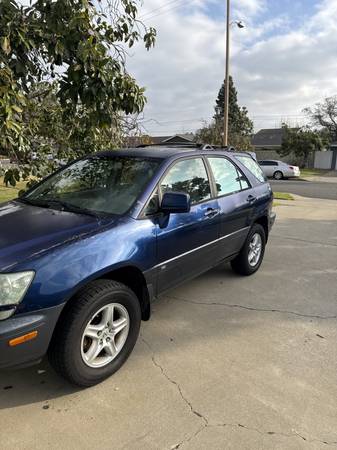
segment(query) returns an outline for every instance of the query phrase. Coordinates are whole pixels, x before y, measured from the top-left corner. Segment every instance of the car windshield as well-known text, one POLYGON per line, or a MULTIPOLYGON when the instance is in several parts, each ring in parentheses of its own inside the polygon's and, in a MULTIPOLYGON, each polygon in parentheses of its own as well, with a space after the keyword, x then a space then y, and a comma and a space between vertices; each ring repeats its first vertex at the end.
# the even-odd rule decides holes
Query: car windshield
POLYGON ((132 206, 154 174, 160 163, 158 159, 146 159, 138 157, 123 157, 119 156, 99 157, 94 156, 76 162, 70 166, 53 175, 21 198, 25 202, 40 206, 67 209, 74 212, 115 214, 122 215, 132 206))

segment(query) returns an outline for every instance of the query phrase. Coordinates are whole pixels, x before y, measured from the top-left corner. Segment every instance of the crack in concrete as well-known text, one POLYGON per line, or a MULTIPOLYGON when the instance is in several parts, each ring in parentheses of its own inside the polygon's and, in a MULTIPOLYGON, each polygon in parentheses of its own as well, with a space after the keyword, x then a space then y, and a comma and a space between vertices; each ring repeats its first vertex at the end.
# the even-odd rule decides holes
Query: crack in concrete
POLYGON ((177 450, 187 443, 191 441, 196 438, 196 436, 200 433, 206 428, 210 426, 205 424, 200 428, 193 434, 186 439, 184 439, 180 442, 172 447, 171 448, 170 450, 177 450))
POLYGON ((301 439, 306 442, 310 443, 317 442, 326 445, 334 446, 337 445, 337 441, 335 442, 331 442, 314 438, 310 439, 306 437, 305 437, 296 431, 294 429, 292 433, 286 433, 271 431, 262 431, 256 428, 249 427, 245 425, 238 423, 239 424, 223 423, 225 424, 208 425, 211 427, 225 427, 242 428, 246 430, 255 432, 260 434, 261 435, 273 436, 273 435, 277 436, 290 437, 288 438, 297 437, 301 439))
POLYGON ((165 297, 172 300, 199 305, 210 306, 220 306, 230 308, 235 308, 247 310, 252 311, 272 313, 276 313, 293 315, 306 318, 315 318, 324 320, 333 319, 337 319, 337 315, 331 316, 324 316, 318 315, 304 314, 286 310, 273 309, 263 308, 259 308, 247 306, 236 304, 231 304, 216 302, 202 302, 190 300, 172 296, 166 296, 165 297))
POLYGON ((148 431, 148 432, 139 436, 135 438, 130 441, 129 441, 124 445, 121 448, 121 450, 129 449, 131 444, 136 444, 147 437, 149 434, 150 436, 151 431, 148 431))
POLYGON ((166 372, 163 367, 158 362, 155 358, 154 352, 150 344, 142 337, 142 340, 149 349, 150 350, 152 354, 151 358, 154 365, 158 368, 159 368, 164 377, 172 384, 175 385, 181 397, 186 404, 189 408, 191 412, 199 418, 202 419, 205 425, 208 425, 208 419, 196 410, 194 408, 190 401, 187 399, 182 391, 181 387, 178 382, 172 379, 166 372))
POLYGON ((182 400, 188 407, 191 413, 201 419, 203 423, 193 434, 171 447, 171 450, 177 450, 187 443, 195 439, 204 429, 209 428, 225 427, 240 428, 268 436, 282 436, 291 438, 295 437, 299 438, 308 443, 318 442, 325 445, 336 446, 337 442, 329 442, 315 438, 309 439, 294 430, 293 433, 286 433, 270 431, 262 431, 256 428, 249 427, 240 423, 236 424, 226 423, 211 424, 206 416, 201 413, 194 408, 190 400, 187 399, 182 390, 180 384, 169 376, 162 365, 156 360, 154 350, 144 337, 140 336, 143 342, 151 352, 151 359, 154 366, 159 369, 161 373, 169 383, 174 385, 177 389, 182 400))

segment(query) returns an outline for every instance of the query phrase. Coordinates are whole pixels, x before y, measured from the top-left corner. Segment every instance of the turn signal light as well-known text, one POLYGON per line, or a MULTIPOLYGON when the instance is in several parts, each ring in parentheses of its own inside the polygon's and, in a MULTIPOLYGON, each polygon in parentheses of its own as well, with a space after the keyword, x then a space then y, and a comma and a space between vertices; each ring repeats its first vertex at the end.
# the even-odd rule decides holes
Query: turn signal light
POLYGON ((8 342, 9 346, 13 347, 18 345, 36 338, 38 334, 38 331, 33 331, 29 333, 13 339, 8 342))

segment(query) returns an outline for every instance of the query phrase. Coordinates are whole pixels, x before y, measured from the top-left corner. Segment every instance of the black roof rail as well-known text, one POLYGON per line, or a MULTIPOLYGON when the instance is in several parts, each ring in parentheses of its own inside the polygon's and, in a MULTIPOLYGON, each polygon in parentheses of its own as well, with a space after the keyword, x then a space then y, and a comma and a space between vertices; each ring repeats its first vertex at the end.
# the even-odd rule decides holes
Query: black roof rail
POLYGON ((227 151, 234 151, 232 152, 238 151, 232 146, 224 146, 208 144, 204 144, 203 150, 204 149, 222 150, 227 151))
POLYGON ((169 148, 171 147, 175 148, 176 147, 181 148, 201 150, 201 151, 206 150, 221 150, 229 152, 245 154, 255 159, 254 157, 255 153, 247 151, 239 150, 232 146, 224 147, 224 146, 208 144, 196 143, 190 142, 192 143, 169 143, 161 142, 163 143, 151 144, 139 144, 136 148, 159 147, 165 147, 169 148))
POLYGON ((147 144, 138 144, 136 148, 156 147, 172 147, 191 148, 199 148, 204 144, 190 143, 169 143, 161 142, 163 143, 147 144))
POLYGON ((231 146, 227 147, 216 145, 200 143, 193 143, 195 142, 187 143, 173 143, 160 142, 162 143, 146 144, 140 144, 135 148, 157 147, 175 147, 190 148, 194 148, 202 150, 217 150, 232 151, 236 151, 236 149, 235 148, 231 146))

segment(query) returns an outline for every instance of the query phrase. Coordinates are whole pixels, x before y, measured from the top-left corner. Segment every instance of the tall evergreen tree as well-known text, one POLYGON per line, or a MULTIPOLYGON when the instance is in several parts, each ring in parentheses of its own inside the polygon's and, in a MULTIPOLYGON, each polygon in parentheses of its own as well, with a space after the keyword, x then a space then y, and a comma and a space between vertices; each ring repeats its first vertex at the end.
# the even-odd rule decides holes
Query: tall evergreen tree
MULTIPOLYGON (((236 148, 246 150, 251 148, 250 138, 253 131, 253 123, 248 116, 248 111, 246 107, 240 107, 238 104, 237 91, 234 85, 233 79, 230 75, 229 82, 229 145, 236 147, 236 148)), ((214 120, 209 124, 206 123, 201 129, 197 131, 196 136, 199 141, 215 145, 222 145, 222 136, 224 128, 224 113, 225 91, 225 81, 220 88, 216 102, 214 120)))
MULTIPOLYGON (((251 135, 253 131, 253 123, 248 116, 248 111, 246 107, 240 107, 238 103, 237 92, 231 75, 229 78, 229 141, 233 140, 237 136, 241 136, 246 137, 251 135)), ((221 130, 223 131, 224 110, 225 96, 225 81, 220 88, 216 102, 214 120, 220 124, 222 121, 221 130)))

